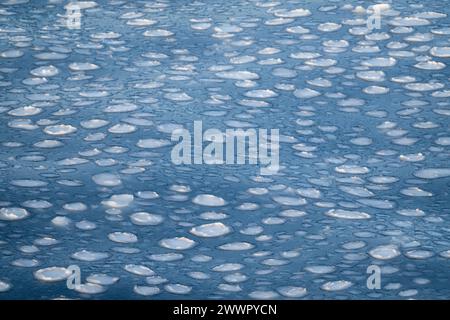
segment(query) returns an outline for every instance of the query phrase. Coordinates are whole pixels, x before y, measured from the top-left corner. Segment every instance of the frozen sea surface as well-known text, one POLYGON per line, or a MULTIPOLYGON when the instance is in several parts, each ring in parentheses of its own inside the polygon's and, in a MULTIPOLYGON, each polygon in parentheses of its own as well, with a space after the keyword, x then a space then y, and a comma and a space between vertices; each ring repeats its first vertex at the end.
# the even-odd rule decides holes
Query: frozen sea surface
POLYGON ((67 28, 66 0, 1 0, 0 11, 0 299, 106 298, 111 299, 219 298, 342 299, 450 299, 450 90, 449 86, 450 30, 449 7, 436 0, 357 1, 353 0, 325 1, 316 0, 270 1, 263 0, 81 1, 81 29, 67 28), (261 176, 258 165, 176 165, 171 162, 171 131, 182 128, 191 130, 195 120, 202 120, 204 128, 279 128, 281 170, 275 175, 261 176), (381 288, 373 291, 366 286, 368 266, 381 267, 381 288), (65 284, 77 265, 81 272, 81 284, 71 291, 65 284), (367 28, 375 12, 379 13, 380 28, 367 28))

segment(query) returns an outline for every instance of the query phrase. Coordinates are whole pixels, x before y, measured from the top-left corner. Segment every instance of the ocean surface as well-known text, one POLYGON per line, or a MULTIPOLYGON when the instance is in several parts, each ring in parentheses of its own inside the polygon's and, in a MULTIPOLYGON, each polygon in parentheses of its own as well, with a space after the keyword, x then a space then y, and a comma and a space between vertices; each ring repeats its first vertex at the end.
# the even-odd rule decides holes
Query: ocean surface
POLYGON ((450 10, 447 1, 427 0, 364 1, 252 0, 81 1, 71 5, 61 0, 0 0, 0 299, 450 299, 450 90, 449 86, 450 10), (170 154, 177 142, 170 139, 175 128, 193 132, 194 121, 202 121, 203 129, 279 130, 279 170, 273 174, 261 174, 261 164, 175 164, 170 154))

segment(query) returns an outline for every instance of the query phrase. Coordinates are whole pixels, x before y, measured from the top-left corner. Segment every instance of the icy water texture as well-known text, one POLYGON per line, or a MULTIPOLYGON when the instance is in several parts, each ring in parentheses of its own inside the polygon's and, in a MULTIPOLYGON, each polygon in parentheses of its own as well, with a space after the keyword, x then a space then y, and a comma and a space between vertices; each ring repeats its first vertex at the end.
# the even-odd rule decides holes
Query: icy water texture
POLYGON ((64 27, 65 2, 6 0, 0 4, 0 180, 0 298, 93 298, 155 299, 176 298, 375 299, 450 298, 450 176, 449 85, 450 31, 449 8, 441 1, 395 0, 390 6, 382 5, 381 29, 369 31, 366 26, 368 1, 139 1, 82 1, 82 29, 73 31, 64 27), (260 176, 259 166, 172 165, 170 133, 181 126, 192 130, 193 120, 203 120, 203 128, 280 128, 281 169, 277 175, 260 176), (381 290, 366 289, 366 268, 374 263, 382 268, 381 290), (65 286, 70 264, 81 268, 82 285, 71 291, 65 286))

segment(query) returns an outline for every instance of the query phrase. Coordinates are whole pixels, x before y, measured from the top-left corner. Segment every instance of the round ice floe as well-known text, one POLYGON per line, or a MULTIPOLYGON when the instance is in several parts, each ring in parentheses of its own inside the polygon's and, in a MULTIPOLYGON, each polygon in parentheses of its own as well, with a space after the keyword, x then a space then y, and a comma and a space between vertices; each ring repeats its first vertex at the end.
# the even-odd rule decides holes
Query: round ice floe
POLYGON ((172 93, 166 93, 164 96, 166 99, 177 102, 184 102, 188 101, 193 100, 193 98, 187 94, 183 92, 174 92, 172 93))
POLYGON ((93 63, 81 62, 75 62, 69 64, 69 69, 73 71, 87 71, 94 70, 99 68, 98 65, 92 64, 93 63))
POLYGON ((30 259, 21 258, 17 259, 10 263, 14 266, 24 268, 31 268, 35 267, 39 265, 39 261, 35 259, 30 259))
POLYGON ((119 209, 120 208, 124 208, 128 206, 133 202, 134 198, 135 197, 131 194, 115 194, 117 195, 113 195, 108 199, 101 202, 104 205, 108 207, 113 208, 119 209))
POLYGON ((380 86, 369 86, 363 89, 363 93, 375 95, 376 94, 385 94, 389 92, 390 90, 389 88, 380 86))
POLYGON ((143 276, 151 276, 155 274, 155 272, 149 268, 145 266, 142 265, 128 264, 123 268, 127 271, 136 275, 143 276))
POLYGON ((238 251, 249 250, 255 247, 254 246, 254 245, 250 243, 246 242, 234 242, 230 243, 224 244, 218 247, 220 249, 228 251, 238 251))
POLYGON ((111 32, 103 32, 92 34, 91 35, 92 38, 101 40, 108 39, 115 39, 120 37, 122 35, 120 34, 115 32, 109 31, 111 32))
POLYGON ((74 132, 77 131, 77 128, 70 125, 58 124, 60 125, 54 125, 48 126, 44 128, 44 132, 50 135, 56 135, 56 136, 69 134, 74 132))
POLYGON ((425 250, 413 250, 405 252, 405 256, 411 259, 415 259, 420 260, 429 258, 433 256, 435 254, 431 251, 425 250))
POLYGON ((326 215, 331 217, 343 219, 353 219, 357 220, 364 219, 369 219, 370 215, 364 212, 358 211, 354 211, 339 209, 332 209, 328 211, 327 210, 326 215))
POLYGON ((25 107, 21 107, 13 109, 8 112, 9 115, 16 116, 29 116, 36 115, 42 112, 42 109, 37 107, 31 106, 23 106, 25 107))
POLYGON ((97 185, 109 187, 117 186, 121 184, 121 181, 120 177, 114 174, 108 173, 101 173, 93 176, 92 179, 97 185))
POLYGON ((430 54, 436 57, 446 58, 450 58, 450 47, 434 47, 430 49, 430 54))
POLYGON ((321 286, 321 289, 327 291, 337 291, 344 290, 352 286, 353 284, 352 282, 344 280, 340 280, 336 281, 333 281, 327 282, 321 286))
POLYGON ((306 204, 308 202, 304 199, 299 197, 279 196, 276 196, 272 198, 276 203, 287 206, 301 206, 306 204))
POLYGON ((334 272, 337 269, 333 266, 317 265, 313 266, 311 266, 305 267, 305 270, 311 273, 318 274, 326 274, 334 272))
POLYGON ((267 98, 276 97, 278 94, 273 91, 269 89, 260 89, 256 90, 252 90, 245 93, 245 96, 252 98, 257 98, 262 99, 267 98))
POLYGON ((70 203, 67 203, 63 205, 63 207, 65 210, 70 211, 78 212, 87 210, 87 205, 81 202, 74 202, 70 203))
POLYGON ((39 252, 39 248, 34 245, 27 245, 19 247, 19 249, 21 252, 29 254, 39 252))
POLYGON ((217 237, 225 235, 231 232, 231 228, 227 226, 222 223, 218 222, 215 223, 205 224, 199 226, 193 227, 190 231, 190 233, 199 237, 217 237))
POLYGON ((18 58, 24 55, 24 51, 16 49, 8 49, 10 50, 6 50, 0 53, 0 58, 5 58, 9 59, 18 58))
POLYGON ((393 19, 388 23, 394 26, 406 27, 423 26, 431 24, 428 20, 416 17, 397 17, 393 19))
POLYGON ((142 199, 154 199, 159 198, 159 196, 157 192, 151 191, 139 191, 136 193, 137 197, 138 197, 142 199))
POLYGON ((319 24, 318 29, 319 31, 326 32, 331 32, 339 30, 341 27, 341 25, 336 23, 330 22, 325 22, 327 23, 323 23, 319 24))
POLYGON ((418 290, 414 289, 408 289, 410 290, 406 290, 400 291, 398 295, 402 297, 410 297, 414 296, 418 294, 418 290))
POLYGON ((417 217, 425 216, 425 212, 423 210, 419 209, 400 209, 402 210, 397 210, 397 213, 404 216, 417 217))
POLYGON ((450 146, 450 137, 439 137, 439 138, 435 140, 435 143, 442 146, 450 146))
POLYGON ((12 180, 10 183, 15 186, 31 188, 38 187, 42 187, 47 185, 48 183, 44 181, 38 180, 24 179, 21 179, 17 180, 12 180))
POLYGON ((91 262, 105 259, 109 257, 109 254, 104 252, 97 252, 85 250, 81 250, 81 251, 76 252, 71 255, 72 258, 78 260, 91 262))
POLYGON ((218 206, 222 206, 226 205, 226 201, 222 198, 211 194, 202 194, 198 195, 192 199, 192 202, 198 205, 205 206, 214 206, 212 207, 218 206))
POLYGON ((164 219, 161 215, 154 214, 145 212, 137 212, 132 214, 131 214, 130 218, 133 224, 140 225, 157 225, 162 223, 164 219))
POLYGON ((189 286, 184 285, 180 284, 168 284, 163 288, 170 293, 175 294, 187 294, 191 292, 192 288, 189 286))
POLYGON ((57 140, 44 140, 36 142, 33 146, 39 148, 54 148, 58 147, 63 146, 63 143, 57 140))
POLYGON ((70 218, 63 216, 55 216, 51 221, 52 224, 58 227, 65 227, 69 226, 72 221, 70 218))
POLYGON ((47 237, 42 237, 35 240, 34 242, 36 245, 45 246, 51 246, 56 244, 60 242, 54 238, 46 236, 47 237))
POLYGON ((46 209, 52 207, 53 205, 49 202, 45 200, 28 200, 24 202, 21 204, 25 207, 35 209, 46 209))
POLYGON ((136 235, 132 233, 124 232, 113 232, 108 235, 108 237, 111 241, 121 243, 134 243, 138 241, 138 239, 136 235))
POLYGON ((395 245, 381 245, 369 251, 369 254, 374 258, 380 260, 387 260, 392 259, 399 256, 400 252, 397 246, 395 245))
POLYGON ((114 277, 104 274, 92 274, 86 278, 86 282, 87 280, 88 282, 100 285, 111 285, 117 282, 119 279, 118 277, 114 277))
POLYGON ((150 138, 148 139, 142 139, 138 141, 137 146, 141 148, 158 148, 170 145, 172 143, 168 140, 162 139, 154 139, 150 138))
POLYGON ((340 186, 339 189, 344 192, 358 197, 371 197, 375 194, 366 188, 358 186, 340 186))
POLYGON ((316 97, 321 95, 321 93, 315 90, 308 88, 304 88, 306 89, 296 89, 293 93, 295 97, 302 99, 308 99, 316 97))
POLYGON ((30 71, 31 74, 38 77, 51 77, 57 75, 59 72, 59 70, 55 67, 51 65, 47 66, 45 66, 39 67, 30 71))
POLYGON ((292 209, 287 209, 289 210, 285 210, 281 211, 279 215, 283 217, 290 218, 295 218, 302 217, 306 215, 306 212, 298 210, 292 209))
POLYGON ((23 219, 29 216, 29 214, 27 210, 22 208, 14 207, 10 207, 6 208, 1 208, 0 211, 0 220, 10 221, 14 221, 23 219))
POLYGON ((66 54, 55 52, 42 52, 44 53, 39 53, 33 56, 36 58, 40 60, 62 60, 68 57, 68 55, 66 54))
POLYGON ((195 246, 196 242, 188 238, 184 237, 174 237, 176 238, 171 238, 163 239, 159 242, 160 246, 164 247, 165 248, 177 250, 186 250, 191 248, 195 246))
POLYGON ((305 296, 306 294, 307 296, 307 289, 303 287, 287 286, 285 287, 281 287, 276 290, 282 295, 282 296, 290 298, 300 298, 305 296))
POLYGON ((219 220, 224 219, 228 217, 229 216, 224 213, 220 212, 209 211, 207 212, 202 212, 204 213, 200 214, 200 218, 204 219, 205 220, 219 220))
POLYGON ((150 259, 150 260, 164 262, 168 262, 180 260, 184 258, 184 255, 179 253, 166 253, 164 254, 153 254, 147 257, 150 259))
POLYGON ((409 187, 404 189, 403 189, 399 192, 401 193, 408 196, 415 197, 430 197, 434 195, 430 192, 425 191, 418 187, 409 187))
POLYGON ((98 284, 92 283, 85 283, 87 284, 83 284, 75 285, 74 290, 80 293, 85 294, 97 294, 102 293, 107 290, 106 289, 106 288, 98 284))
POLYGON ((366 167, 359 166, 353 165, 342 165, 335 168, 335 171, 339 173, 352 174, 365 174, 369 172, 370 170, 366 167))
POLYGON ((145 296, 157 295, 156 294, 160 293, 160 289, 158 287, 152 286, 143 286, 135 285, 133 289, 133 291, 137 294, 145 296))
POLYGON ((414 174, 417 177, 424 179, 434 179, 441 178, 450 177, 450 168, 427 168, 416 171, 414 174))
POLYGON ((430 61, 423 61, 416 64, 413 66, 419 69, 428 70, 440 70, 445 68, 446 66, 445 64, 441 62, 434 61, 428 60, 430 61))
POLYGON ((409 83, 405 85, 405 88, 412 91, 416 91, 421 92, 438 90, 443 88, 446 86, 442 83, 438 82, 432 82, 422 83, 417 82, 413 83, 409 83))
POLYGON ((247 71, 223 71, 221 72, 216 73, 217 77, 225 79, 240 80, 255 80, 259 79, 259 75, 255 73, 247 71))
POLYGON ((71 271, 63 267, 50 267, 46 268, 40 269, 35 272, 34 273, 35 278, 41 281, 48 282, 52 282, 64 280, 69 276, 72 274, 71 271))
POLYGON ((89 119, 91 120, 86 120, 81 122, 80 124, 83 128, 88 129, 96 129, 104 126, 110 123, 109 122, 109 121, 101 119, 89 119))
POLYGON ((366 243, 363 241, 350 241, 352 242, 348 242, 342 245, 343 248, 347 250, 354 250, 362 248, 366 246, 366 243))
POLYGON ((241 270, 244 266, 242 264, 238 263, 225 263, 216 266, 212 268, 213 271, 218 272, 228 272, 241 270))
POLYGON ((85 220, 83 220, 76 223, 76 227, 81 230, 93 230, 97 227, 95 223, 85 220))
POLYGON ((256 290, 257 291, 252 291, 249 295, 250 298, 260 300, 265 300, 274 299, 278 297, 279 296, 276 292, 272 291, 268 291, 256 290))
POLYGON ((11 286, 11 284, 5 281, 0 280, 0 293, 5 292, 9 290, 10 290, 11 286))
POLYGON ((149 37, 168 37, 173 35, 174 33, 168 30, 162 29, 155 29, 151 30, 148 30, 143 33, 144 36, 149 37))

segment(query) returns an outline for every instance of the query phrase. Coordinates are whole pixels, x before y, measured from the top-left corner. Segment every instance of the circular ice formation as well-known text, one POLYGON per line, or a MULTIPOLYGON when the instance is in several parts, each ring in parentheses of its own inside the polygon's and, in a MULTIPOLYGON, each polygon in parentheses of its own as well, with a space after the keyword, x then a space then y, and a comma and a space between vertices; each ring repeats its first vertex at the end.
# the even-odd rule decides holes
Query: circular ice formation
POLYGON ((193 203, 204 206, 214 206, 212 207, 219 206, 223 206, 227 203, 226 202, 223 198, 210 194, 200 194, 195 197, 192 201, 193 203))
POLYGON ((108 173, 101 173, 93 176, 92 179, 97 185, 109 187, 117 186, 121 184, 121 181, 120 177, 114 174, 108 173))
POLYGON ((416 177, 424 179, 435 179, 439 178, 450 177, 450 168, 427 168, 416 171, 414 174, 416 177))
POLYGON ((29 216, 29 214, 27 210, 22 208, 14 207, 10 207, 6 208, 1 208, 0 211, 0 220, 10 221, 14 221, 23 219, 29 216))
POLYGON ((287 286, 286 287, 282 287, 277 289, 277 290, 282 296, 290 298, 300 298, 306 295, 307 295, 307 289, 303 287, 287 286))
POLYGON ((387 260, 392 259, 400 255, 400 251, 396 245, 381 245, 369 251, 369 255, 376 259, 381 260, 387 260))
POLYGON ((299 197, 279 196, 276 196, 272 198, 276 203, 286 206, 301 206, 306 204, 308 202, 304 199, 299 197))
POLYGON ((85 283, 87 284, 83 284, 75 285, 74 290, 80 293, 85 294, 97 294, 102 293, 107 290, 106 289, 106 288, 98 284, 92 283, 85 283))
POLYGON ((74 259, 82 261, 86 261, 91 262, 100 260, 105 259, 109 257, 109 254, 104 252, 95 252, 86 250, 83 250, 76 252, 70 256, 74 259))
POLYGON ((38 77, 51 77, 57 75, 59 72, 59 70, 55 67, 52 65, 48 65, 50 66, 44 66, 36 68, 30 71, 31 74, 38 77))
POLYGON ((94 70, 100 68, 96 65, 91 63, 83 62, 75 62, 69 64, 69 69, 73 71, 87 71, 94 70))
POLYGON ((7 282, 0 280, 0 293, 5 292, 9 290, 10 290, 11 286, 12 285, 7 282))
POLYGON ((178 294, 187 294, 191 292, 192 288, 189 286, 184 285, 180 284, 168 284, 164 287, 169 293, 178 294))
POLYGON ((50 135, 54 135, 56 136, 69 134, 74 132, 78 129, 70 125, 60 124, 58 125, 56 125, 48 126, 44 128, 44 132, 50 135))
POLYGON ((120 279, 117 277, 115 277, 104 274, 92 274, 86 278, 86 282, 87 280, 88 282, 100 285, 111 285, 117 282, 120 279))
POLYGON ((190 231, 190 233, 199 237, 217 237, 225 235, 231 232, 231 228, 227 226, 222 223, 218 222, 215 223, 205 224, 199 226, 193 227, 190 231))
POLYGON ((35 278, 41 281, 48 282, 54 282, 64 280, 69 276, 72 274, 69 270, 63 267, 50 267, 46 268, 40 269, 35 272, 34 273, 35 278))
POLYGON ((150 138, 148 139, 142 139, 137 142, 137 146, 141 148, 158 148, 170 145, 171 143, 170 141, 163 139, 154 139, 150 138))
POLYGON ((134 243, 138 241, 138 239, 136 235, 132 233, 124 232, 113 232, 108 235, 108 237, 111 241, 119 243, 134 243))
POLYGON ((331 217, 343 219, 353 219, 357 220, 364 219, 369 219, 370 215, 364 212, 358 211, 354 211, 339 209, 332 209, 328 211, 327 210, 326 215, 331 217))
POLYGON ((249 250, 255 247, 254 246, 254 245, 250 243, 246 242, 233 242, 231 243, 227 243, 220 246, 218 248, 222 250, 231 251, 238 251, 249 250))
POLYGON ((155 214, 144 212, 136 212, 131 215, 130 218, 133 224, 140 225, 156 225, 161 224, 164 220, 162 216, 155 214))
POLYGON ((186 250, 191 248, 195 246, 196 242, 188 238, 184 237, 174 237, 176 238, 171 238, 163 239, 159 242, 160 246, 161 246, 168 249, 181 250, 186 250))
POLYGON ((333 281, 327 282, 321 286, 321 290, 322 289, 326 291, 337 291, 344 290, 352 286, 353 284, 352 282, 344 280, 339 280, 337 281, 333 281))
POLYGON ((311 273, 316 274, 326 274, 334 272, 337 269, 333 266, 319 265, 314 265, 316 266, 311 266, 305 267, 305 270, 311 273))
POLYGON ((145 296, 157 295, 156 294, 160 293, 160 289, 158 287, 152 286, 143 286, 135 285, 133 289, 133 291, 137 294, 145 296))
POLYGON ((149 268, 145 266, 141 265, 132 264, 128 264, 123 268, 127 271, 136 275, 143 276, 150 276, 155 275, 155 272, 149 268))

